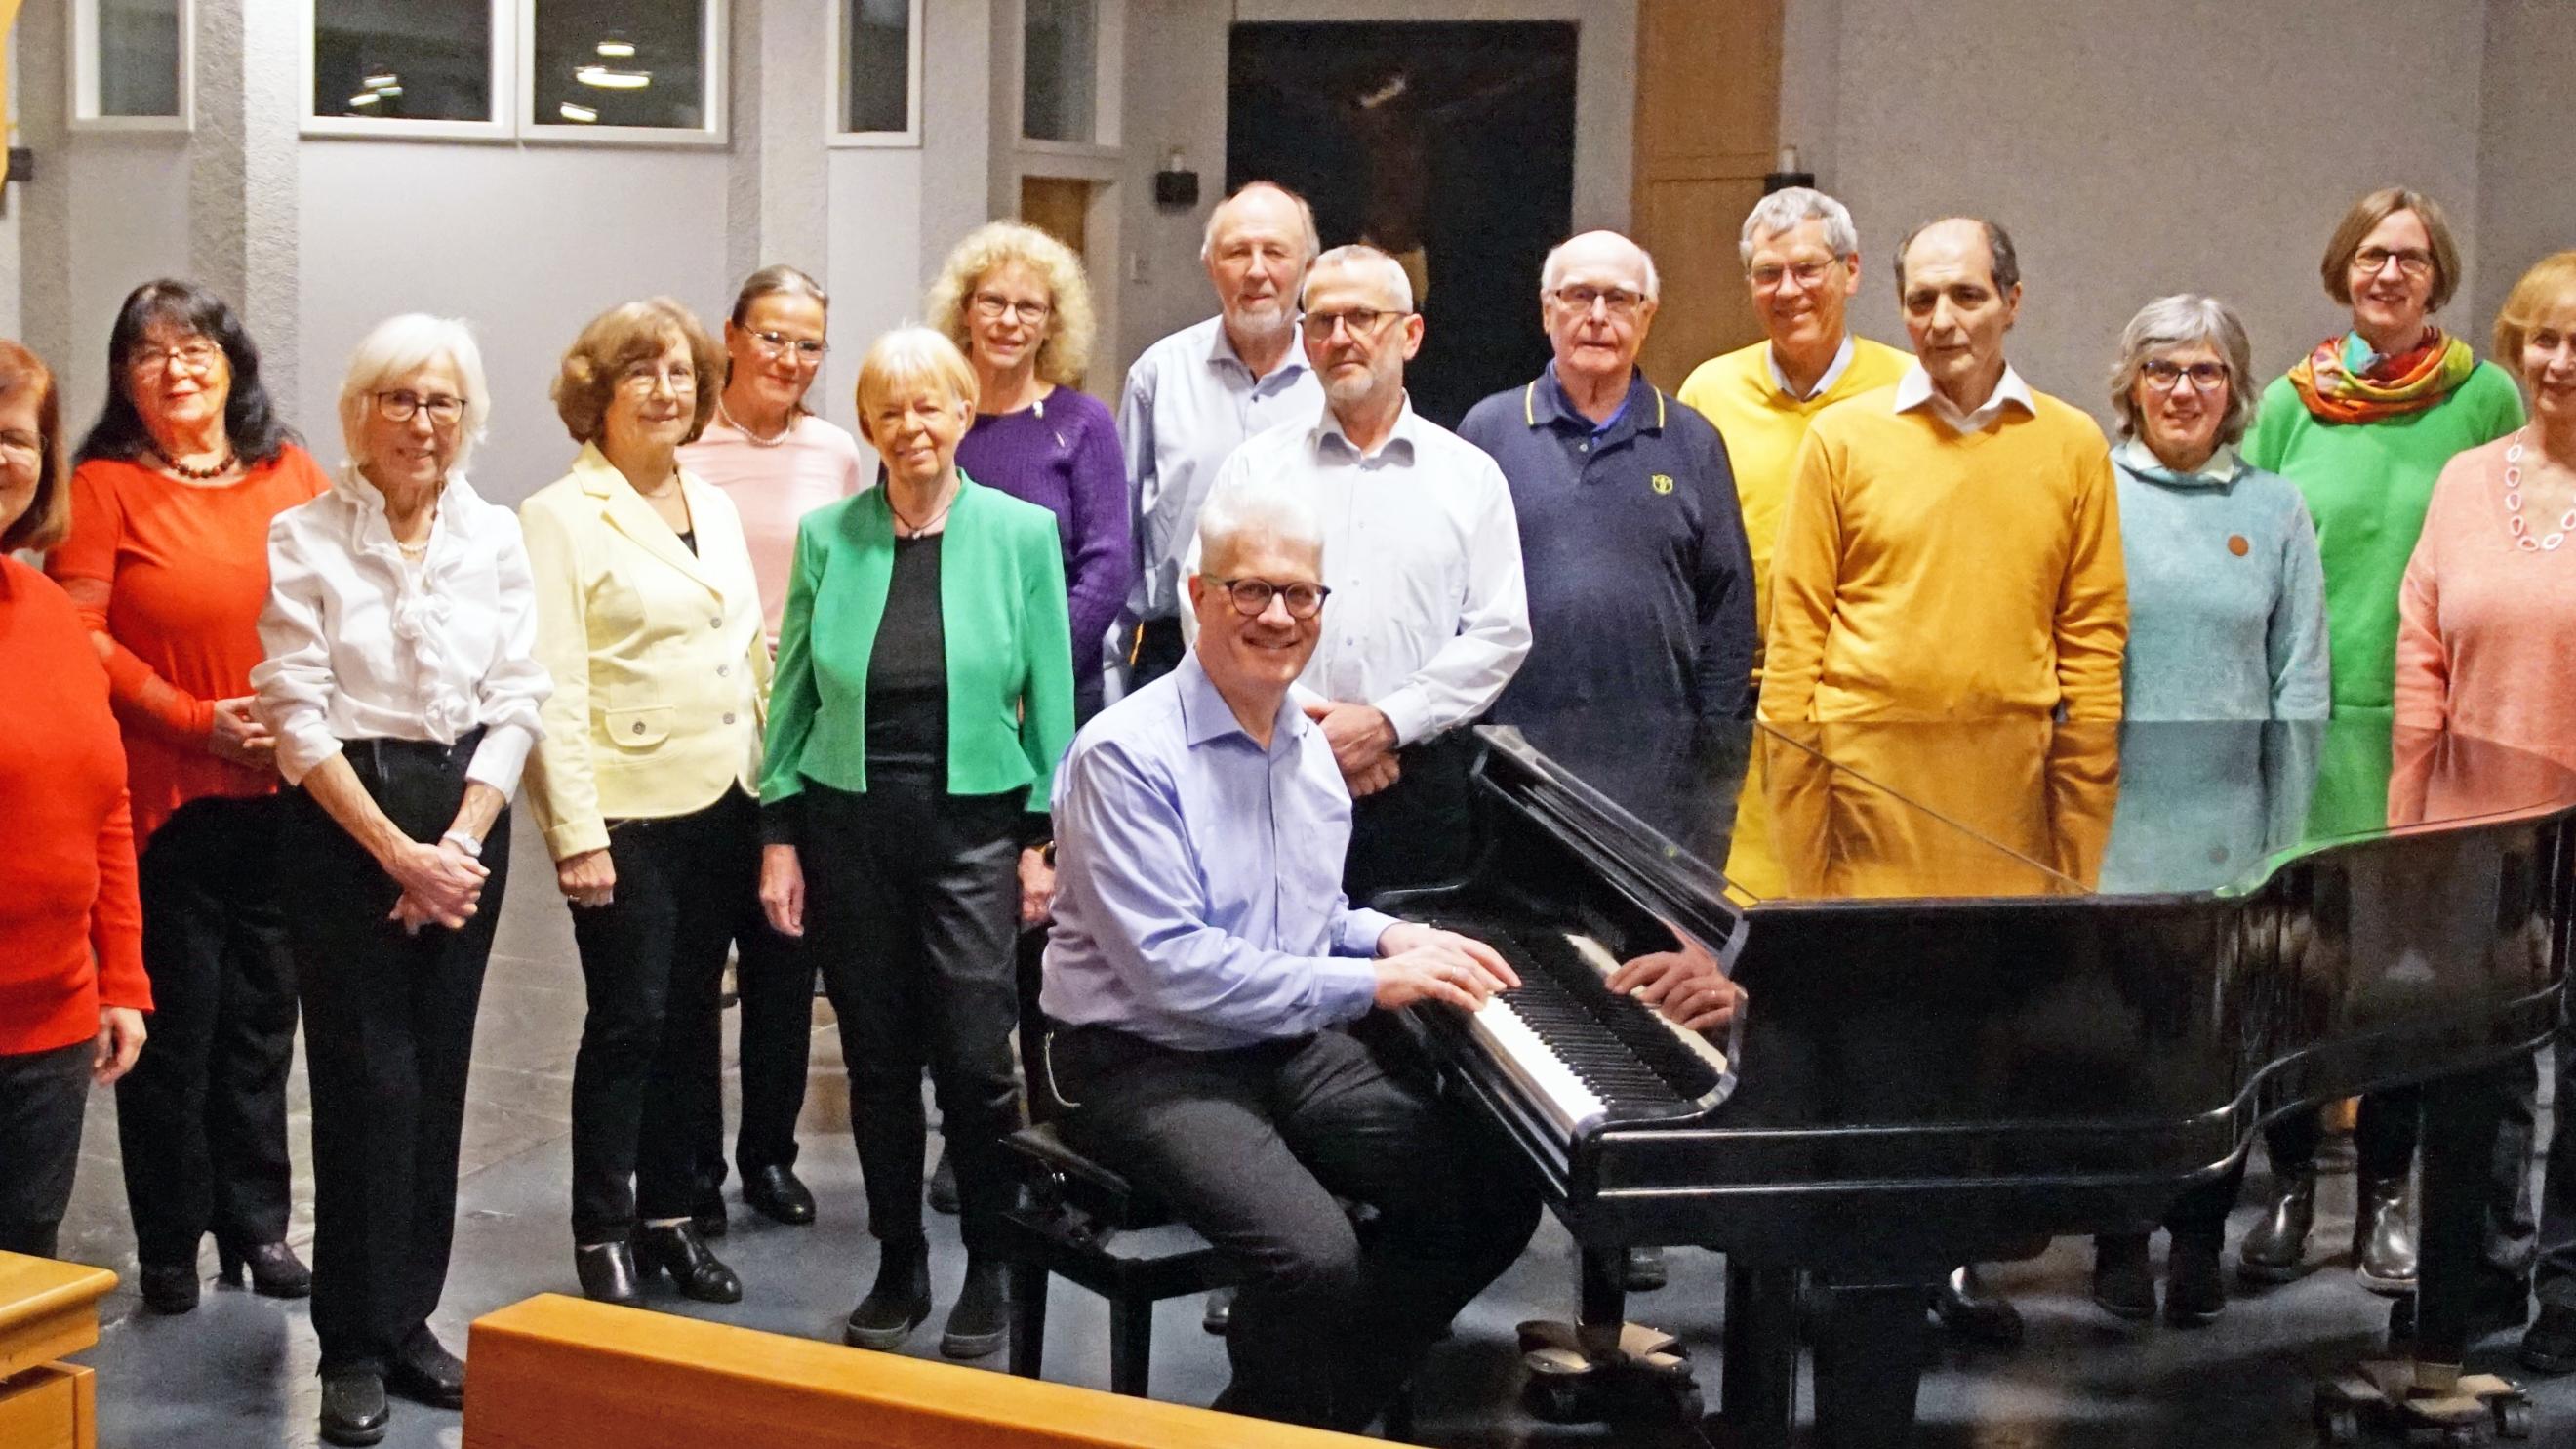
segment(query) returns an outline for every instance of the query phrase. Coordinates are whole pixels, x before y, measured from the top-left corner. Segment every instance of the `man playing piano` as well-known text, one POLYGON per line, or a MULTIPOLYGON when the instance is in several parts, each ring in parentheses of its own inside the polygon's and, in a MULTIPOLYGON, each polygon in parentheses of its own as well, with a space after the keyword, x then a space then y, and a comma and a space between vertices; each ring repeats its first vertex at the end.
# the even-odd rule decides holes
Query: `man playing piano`
POLYGON ((1455 1313, 1517 1257, 1534 1228, 1538 1202, 1513 1153, 1489 1149, 1425 1075, 1372 1042, 1371 1012, 1432 1000, 1469 1012, 1519 979, 1484 942, 1351 906, 1340 886, 1352 806, 1326 730, 1289 696, 1317 643, 1325 595, 1321 526, 1299 489, 1253 477, 1221 480, 1199 515, 1196 571, 1186 580, 1196 642, 1177 670, 1107 709, 1079 735, 1058 775, 1054 803, 1059 882, 1042 992, 1054 1089, 1076 1108, 1062 1127, 1074 1143, 1152 1192, 1245 1269, 1227 1340, 1234 1375, 1218 1409, 1355 1432, 1378 1415, 1455 1313), (1368 1204, 1378 1216, 1364 1240, 1339 1199, 1368 1204))

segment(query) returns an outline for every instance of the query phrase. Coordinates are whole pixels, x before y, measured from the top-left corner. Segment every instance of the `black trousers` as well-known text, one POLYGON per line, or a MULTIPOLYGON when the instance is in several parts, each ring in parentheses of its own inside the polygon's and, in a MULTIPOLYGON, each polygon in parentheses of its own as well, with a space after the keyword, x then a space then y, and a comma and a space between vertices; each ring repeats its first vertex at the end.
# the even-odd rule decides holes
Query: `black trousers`
POLYGON ((1188 648, 1178 617, 1165 617, 1138 621, 1130 654, 1126 692, 1130 693, 1175 670, 1188 648))
POLYGON ((1056 1086, 1079 1105, 1064 1126, 1076 1143, 1170 1203, 1180 1218, 1246 1267, 1227 1339, 1234 1378, 1215 1406, 1233 1412, 1356 1433, 1376 1417, 1456 1313, 1518 1257, 1537 1223, 1538 1200, 1509 1150, 1489 1143, 1422 1073, 1344 1030, 1235 1050, 1184 1053, 1101 1027, 1060 1030, 1049 1045, 1056 1086), (1364 1236, 1337 1198, 1368 1204, 1379 1216, 1364 1236))
POLYGON ((2545 1166, 2536 1244, 2535 1291, 2540 1303, 2576 1307, 2576 1003, 2564 1003, 2562 1021, 2553 1039, 2554 1079, 2553 1119, 2545 1166))
MULTIPOLYGON (((2420 1136, 2421 1089, 2409 1086, 2365 1094, 2360 1100, 2354 1136, 2358 1171, 2364 1176, 2385 1179, 2408 1171, 2420 1136)), ((2309 1108, 2288 1113, 2266 1126, 2267 1153, 2276 1173, 2312 1169, 2323 1133, 2321 1108, 2309 1108)))
POLYGON ((721 1131, 719 1081, 721 980, 728 944, 756 927, 760 843, 757 803, 741 790, 729 790, 717 802, 684 816, 610 821, 609 850, 616 878, 609 905, 571 908, 588 1005, 572 1083, 572 1229, 577 1245, 623 1241, 642 1220, 687 1217, 698 1192, 697 1164, 701 1147, 721 1131))
POLYGON ((798 840, 807 883, 808 949, 819 962, 838 1018, 872 1234, 889 1245, 921 1242, 926 1125, 919 1084, 928 1068, 960 1192, 962 1236, 970 1252, 988 1249, 999 1214, 1011 1204, 1016 1182, 1000 1144, 1020 1116, 1009 1040, 1017 1018, 1014 966, 1021 795, 955 796, 917 778, 872 769, 868 791, 849 794, 809 783, 802 797, 798 840))
MULTIPOLYGON (((460 931, 425 925, 414 934, 388 919, 400 890, 365 851, 307 795, 292 795, 284 836, 283 891, 305 1020, 315 1185, 314 1289, 311 1312, 323 1370, 383 1364, 426 1325, 441 1296, 453 1241, 459 1148, 478 999, 508 877, 510 828, 505 810, 488 833, 482 861, 489 870, 477 913, 460 931)), ((346 756, 385 815, 413 839, 435 841, 455 818, 478 731, 452 747, 387 740, 351 741, 346 756)))
POLYGON ((1345 862, 1344 887, 1353 905, 1361 905, 1381 891, 1430 886, 1459 877, 1472 865, 1474 840, 1470 773, 1478 749, 1470 728, 1462 727, 1399 749, 1400 777, 1395 785, 1354 802, 1351 840, 1345 862))
POLYGON ((191 1265, 207 1230, 236 1247, 283 1241, 290 1216, 290 1180, 285 1099, 297 1021, 296 990, 279 903, 279 832, 288 808, 282 795, 243 799, 205 797, 181 806, 155 831, 138 859, 144 958, 154 1000, 149 1047, 117 1085, 118 1131, 128 1203, 140 1260, 147 1265, 191 1265))
POLYGON ((79 1155, 93 1043, 85 1039, 61 1048, 0 1056, 0 1251, 47 1257, 55 1256, 58 1230, 72 1193, 79 1155))
MULTIPOLYGON (((734 1163, 746 1178, 759 1167, 792 1166, 799 1154, 795 1134, 807 1090, 816 967, 800 941, 775 933, 757 904, 756 875, 751 917, 735 934, 740 1117, 734 1143, 734 1163)), ((720 1062, 711 1065, 704 1091, 711 1092, 720 1109, 702 1126, 696 1176, 702 1191, 720 1187, 726 1176, 722 1131, 720 1062)))

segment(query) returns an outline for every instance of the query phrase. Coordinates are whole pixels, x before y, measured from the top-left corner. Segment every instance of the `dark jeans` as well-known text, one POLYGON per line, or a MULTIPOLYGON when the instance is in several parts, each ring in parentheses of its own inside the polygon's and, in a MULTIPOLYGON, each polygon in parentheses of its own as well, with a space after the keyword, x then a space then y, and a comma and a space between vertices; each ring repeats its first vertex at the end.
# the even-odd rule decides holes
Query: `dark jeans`
POLYGON ((2562 1002, 2563 1018, 2553 1040, 2554 1088, 2551 1137, 2548 1145, 2536 1246, 2535 1293, 2542 1303, 2576 1308, 2576 1129, 2576 1053, 2576 1002, 2562 1002))
POLYGON ((180 807, 153 834, 138 859, 144 958, 154 997, 149 1046, 116 1088, 123 1173, 139 1259, 146 1265, 192 1265, 206 1231, 239 1248, 284 1240, 289 1219, 290 1181, 285 1098, 297 1021, 296 990, 279 903, 280 828, 288 807, 282 796, 200 799, 180 807))
POLYGON ((0 1251, 50 1258, 56 1253, 58 1228, 70 1201, 79 1155, 93 1044, 85 1039, 61 1048, 0 1056, 0 1251))
POLYGON ((1488 1142, 1420 1073, 1342 1030, 1234 1050, 1184 1053, 1101 1027, 1057 1031, 1049 1057, 1057 1086, 1078 1105, 1064 1127, 1078 1145, 1170 1203, 1179 1217, 1245 1266, 1226 1342, 1234 1375, 1216 1408, 1355 1433, 1376 1417, 1457 1312, 1516 1259, 1535 1228, 1539 1203, 1511 1151, 1488 1142), (1379 1213, 1369 1233, 1359 1233, 1337 1197, 1368 1204, 1379 1213))
POLYGON ((1435 885, 1459 877, 1472 865, 1474 841, 1470 772, 1479 748, 1470 728, 1463 726, 1398 751, 1401 774, 1395 785, 1354 802, 1352 832, 1343 878, 1346 892, 1354 905, 1363 905, 1380 891, 1435 885))
MULTIPOLYGON (((508 877, 510 828, 505 810, 488 833, 482 861, 489 871, 476 915, 459 931, 426 925, 413 934, 388 919, 400 888, 321 807, 300 791, 291 796, 282 857, 294 863, 281 877, 305 1021, 315 1188, 314 1290, 311 1311, 323 1370, 383 1364, 425 1326, 441 1297, 453 1241, 459 1148, 478 999, 508 877)), ((433 841, 449 827, 459 804, 478 731, 451 747, 385 740, 350 741, 345 754, 391 822, 416 840, 433 841)))
POLYGON ((610 821, 609 850, 616 877, 609 905, 571 908, 588 1005, 572 1080, 572 1231, 577 1245, 624 1241, 639 1221, 689 1217, 698 1191, 696 1164, 703 1143, 719 1133, 720 988, 728 944, 751 928, 758 908, 759 841, 757 804, 746 793, 731 788, 717 802, 684 816, 610 821))
POLYGON ((868 791, 850 794, 810 783, 802 794, 798 836, 807 889, 808 949, 819 963, 837 1016, 850 1085, 852 1122, 875 1237, 891 1245, 920 1243, 926 1126, 919 1087, 926 1066, 931 1075, 961 1200, 961 1234, 970 1251, 989 1249, 995 1224, 1016 1190, 1000 1139, 1018 1125, 1018 1099, 1009 1040, 1017 1021, 1014 957, 1021 794, 958 797, 917 778, 871 768, 868 791))

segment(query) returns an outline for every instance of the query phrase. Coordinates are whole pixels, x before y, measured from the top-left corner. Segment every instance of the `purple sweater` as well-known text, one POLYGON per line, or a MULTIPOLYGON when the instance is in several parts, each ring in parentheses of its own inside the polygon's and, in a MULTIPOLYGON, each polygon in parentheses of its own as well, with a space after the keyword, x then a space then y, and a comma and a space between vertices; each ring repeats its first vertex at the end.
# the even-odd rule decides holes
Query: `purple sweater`
POLYGON ((1100 401, 1069 387, 1058 387, 1039 403, 1018 413, 978 416, 957 450, 958 467, 977 482, 1046 508, 1056 516, 1067 581, 1072 640, 1077 660, 1096 659, 1100 642, 1113 623, 1135 580, 1123 456, 1111 411, 1100 401))

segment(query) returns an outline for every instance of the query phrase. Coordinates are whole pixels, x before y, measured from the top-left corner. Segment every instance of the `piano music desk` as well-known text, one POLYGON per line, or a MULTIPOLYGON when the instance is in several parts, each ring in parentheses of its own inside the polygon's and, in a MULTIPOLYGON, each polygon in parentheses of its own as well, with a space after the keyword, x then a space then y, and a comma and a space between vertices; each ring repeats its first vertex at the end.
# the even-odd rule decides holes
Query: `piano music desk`
POLYGON ((88 1349, 98 1342, 96 1302, 118 1283, 116 1274, 99 1268, 0 1252, 0 1443, 15 1449, 91 1449, 95 1436, 95 1383, 90 1368, 58 1361, 62 1356, 88 1349))

